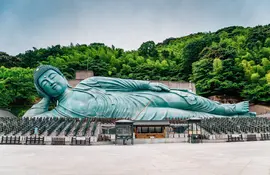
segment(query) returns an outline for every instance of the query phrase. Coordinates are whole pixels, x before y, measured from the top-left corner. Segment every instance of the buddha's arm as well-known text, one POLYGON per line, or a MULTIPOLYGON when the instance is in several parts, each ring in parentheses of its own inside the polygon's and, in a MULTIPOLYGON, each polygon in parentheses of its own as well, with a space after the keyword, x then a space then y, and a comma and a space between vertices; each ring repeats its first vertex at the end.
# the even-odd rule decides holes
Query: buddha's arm
POLYGON ((43 98, 40 102, 32 106, 23 116, 24 117, 34 117, 40 114, 44 113, 48 111, 49 103, 50 105, 50 100, 47 98, 43 98))
POLYGON ((81 82, 80 85, 94 87, 96 87, 109 90, 114 90, 129 91, 146 90, 163 91, 161 90, 169 91, 169 88, 166 86, 162 84, 156 83, 152 83, 148 81, 139 80, 123 79, 118 78, 102 77, 91 77, 81 82))

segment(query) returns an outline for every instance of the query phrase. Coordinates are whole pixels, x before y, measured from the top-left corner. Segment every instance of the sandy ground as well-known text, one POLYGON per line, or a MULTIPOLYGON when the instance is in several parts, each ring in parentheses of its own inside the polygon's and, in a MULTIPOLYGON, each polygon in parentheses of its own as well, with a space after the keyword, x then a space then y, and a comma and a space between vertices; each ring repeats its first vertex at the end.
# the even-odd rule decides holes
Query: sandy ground
POLYGON ((270 175, 270 141, 258 141, 256 142, 228 143, 216 143, 194 144, 183 143, 167 144, 159 144, 125 145, 83 146, 28 146, 20 145, 16 146, 8 145, 0 145, 0 175, 80 175, 101 175, 105 174, 126 175, 147 175, 145 174, 157 175, 161 174, 168 175, 173 174, 182 175, 266 175, 270 175))

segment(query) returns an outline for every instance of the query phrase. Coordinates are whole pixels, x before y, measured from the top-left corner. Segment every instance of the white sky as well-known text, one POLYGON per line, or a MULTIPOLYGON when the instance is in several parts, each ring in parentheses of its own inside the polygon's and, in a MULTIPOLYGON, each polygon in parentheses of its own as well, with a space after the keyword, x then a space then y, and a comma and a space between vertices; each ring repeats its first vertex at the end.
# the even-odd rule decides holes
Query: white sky
POLYGON ((198 32, 202 32, 215 31, 221 28, 234 25, 241 26, 252 26, 270 24, 270 1, 266 0, 160 0, 67 0, 0 0, 0 50, 12 55, 18 54, 34 47, 39 48, 58 44, 67 45, 71 43, 88 44, 95 42, 100 42, 128 50, 137 49, 144 42, 150 40, 157 42, 161 42, 167 38, 172 37, 178 37, 198 32))

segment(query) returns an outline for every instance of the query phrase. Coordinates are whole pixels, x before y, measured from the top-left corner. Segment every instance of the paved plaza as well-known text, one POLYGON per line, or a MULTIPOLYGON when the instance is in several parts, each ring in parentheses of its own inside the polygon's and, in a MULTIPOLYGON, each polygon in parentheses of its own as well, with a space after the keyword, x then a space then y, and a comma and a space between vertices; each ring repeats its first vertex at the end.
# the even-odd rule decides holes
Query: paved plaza
POLYGON ((256 142, 228 143, 217 143, 195 144, 182 143, 168 144, 147 144, 119 146, 112 145, 94 146, 26 146, 20 145, 16 146, 8 145, 0 145, 0 174, 3 175, 101 175, 105 174, 120 175, 148 175, 146 174, 157 175, 161 174, 168 175, 172 174, 183 175, 262 175, 270 174, 270 141, 258 141, 256 142))

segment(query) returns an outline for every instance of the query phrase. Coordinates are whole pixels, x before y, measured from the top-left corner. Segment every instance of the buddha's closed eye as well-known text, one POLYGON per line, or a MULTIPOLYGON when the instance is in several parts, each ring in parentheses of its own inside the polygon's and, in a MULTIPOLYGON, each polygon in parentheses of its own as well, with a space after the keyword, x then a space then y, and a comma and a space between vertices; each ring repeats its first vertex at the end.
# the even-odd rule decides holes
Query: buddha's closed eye
POLYGON ((49 83, 47 81, 43 81, 41 84, 43 86, 45 86, 49 83))
POLYGON ((56 74, 55 73, 51 73, 49 76, 50 79, 52 79, 56 77, 56 74))

